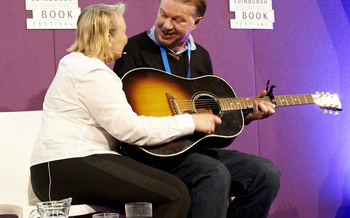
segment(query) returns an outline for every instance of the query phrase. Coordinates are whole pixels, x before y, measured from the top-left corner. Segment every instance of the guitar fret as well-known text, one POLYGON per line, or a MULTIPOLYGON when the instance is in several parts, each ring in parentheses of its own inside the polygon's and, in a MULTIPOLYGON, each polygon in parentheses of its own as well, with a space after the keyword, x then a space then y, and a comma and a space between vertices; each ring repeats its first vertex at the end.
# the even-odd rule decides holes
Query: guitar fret
POLYGON ((220 106, 223 111, 228 110, 232 110, 229 105, 230 105, 229 100, 230 99, 224 98, 218 100, 220 106))
POLYGON ((241 109, 241 105, 239 99, 240 98, 236 98, 233 103, 234 108, 237 110, 241 109))
POLYGON ((293 103, 293 105, 297 105, 300 104, 300 101, 297 95, 291 95, 290 98, 292 99, 293 103))
POLYGON ((220 105, 221 110, 224 110, 222 111, 226 110, 226 108, 224 104, 225 104, 225 101, 222 99, 218 99, 219 107, 220 105))
POLYGON ((244 104, 243 100, 242 102, 241 99, 242 98, 237 98, 236 104, 234 105, 236 105, 236 109, 240 109, 243 108, 244 104))
POLYGON ((286 105, 290 105, 287 98, 289 96, 285 97, 285 99, 286 105))
POLYGON ((232 107, 236 110, 239 110, 240 108, 239 102, 237 98, 235 99, 234 99, 232 103, 232 107))
POLYGON ((279 96, 274 99, 278 99, 280 103, 281 104, 276 104, 279 106, 284 106, 288 104, 285 104, 285 98, 284 100, 283 96, 279 96))
POLYGON ((228 111, 230 108, 230 104, 228 100, 229 99, 225 99, 224 104, 225 102, 225 107, 228 111))
POLYGON ((235 110, 239 110, 241 107, 239 102, 239 98, 238 100, 237 98, 233 100, 232 105, 232 106, 235 110))
POLYGON ((230 104, 230 108, 234 109, 232 110, 237 110, 237 108, 236 99, 232 99, 232 100, 230 104))
POLYGON ((222 100, 224 100, 224 106, 226 110, 227 110, 231 109, 229 108, 229 104, 226 98, 222 100))
POLYGON ((250 101, 252 100, 250 98, 246 98, 246 103, 247 101, 248 105, 246 108, 250 109, 254 107, 253 106, 254 101, 250 101))
POLYGON ((222 99, 218 99, 219 107, 220 105, 221 110, 226 110, 225 105, 224 106, 225 101, 222 99))
POLYGON ((240 106, 239 109, 245 109, 252 108, 252 102, 250 98, 239 98, 238 101, 240 102, 240 106))
POLYGON ((293 105, 297 105, 298 104, 296 99, 294 97, 296 96, 291 95, 290 98, 292 102, 293 105))
POLYGON ((305 95, 303 96, 306 103, 308 102, 306 96, 305 95))
POLYGON ((239 108, 239 106, 238 108, 239 104, 237 104, 237 99, 233 99, 232 104, 231 102, 231 106, 234 110, 238 110, 239 108))
POLYGON ((230 109, 234 109, 234 108, 233 105, 234 107, 232 100, 230 102, 227 98, 227 108, 230 109))
POLYGON ((249 107, 247 108, 252 109, 253 107, 254 101, 252 101, 248 98, 247 97, 247 102, 249 99, 249 107))
POLYGON ((296 105, 297 103, 294 97, 296 96, 288 96, 290 99, 289 103, 291 104, 289 105, 296 105))

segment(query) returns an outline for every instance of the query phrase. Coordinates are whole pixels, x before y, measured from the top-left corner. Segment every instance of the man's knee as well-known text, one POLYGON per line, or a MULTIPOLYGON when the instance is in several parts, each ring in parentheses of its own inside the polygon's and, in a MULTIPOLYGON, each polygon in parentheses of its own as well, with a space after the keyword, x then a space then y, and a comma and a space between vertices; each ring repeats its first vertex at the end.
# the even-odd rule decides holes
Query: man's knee
POLYGON ((281 174, 278 168, 272 162, 268 160, 264 160, 264 163, 260 165, 260 173, 264 174, 263 175, 264 185, 265 187, 275 191, 276 192, 279 190, 280 186, 280 178, 281 174))
POLYGON ((218 161, 211 170, 210 177, 209 179, 213 186, 219 191, 223 191, 228 192, 230 188, 231 184, 231 175, 225 165, 218 161))

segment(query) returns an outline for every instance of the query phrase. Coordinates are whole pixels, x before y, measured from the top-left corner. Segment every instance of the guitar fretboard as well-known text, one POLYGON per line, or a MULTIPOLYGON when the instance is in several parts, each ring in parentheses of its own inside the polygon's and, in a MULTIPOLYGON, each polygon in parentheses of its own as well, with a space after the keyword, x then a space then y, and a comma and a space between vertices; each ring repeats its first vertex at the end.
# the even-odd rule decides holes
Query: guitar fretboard
MULTIPOLYGON (((219 104, 221 108, 221 110, 225 111, 226 110, 237 110, 248 109, 253 108, 253 105, 254 101, 260 102, 262 101, 266 101, 271 102, 270 98, 266 96, 262 98, 255 97, 243 98, 224 98, 218 99, 219 104)), ((275 96, 276 105, 280 107, 281 106, 289 106, 296 105, 311 104, 315 103, 313 98, 311 94, 306 94, 308 95, 291 95, 279 96, 275 96)))

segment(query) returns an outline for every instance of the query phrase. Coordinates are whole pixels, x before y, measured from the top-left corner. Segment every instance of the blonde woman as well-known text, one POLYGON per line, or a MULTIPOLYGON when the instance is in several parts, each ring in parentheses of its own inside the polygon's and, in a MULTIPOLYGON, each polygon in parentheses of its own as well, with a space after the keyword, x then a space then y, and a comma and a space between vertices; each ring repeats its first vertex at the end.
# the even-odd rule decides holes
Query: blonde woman
POLYGON ((116 146, 116 139, 131 144, 142 146, 155 145, 163 143, 195 132, 210 133, 214 131, 216 125, 221 123, 220 118, 211 114, 181 115, 161 118, 137 116, 128 103, 122 90, 122 83, 120 79, 106 64, 121 57, 124 46, 127 42, 126 27, 123 14, 126 5, 119 3, 115 5, 98 4, 90 6, 83 10, 78 20, 75 43, 68 49, 70 53, 61 60, 55 77, 46 94, 43 107, 42 127, 36 141, 31 160, 31 179, 34 192, 41 201, 57 200, 69 197, 73 197, 73 204, 85 203, 99 205, 117 209, 122 212, 125 202, 144 201, 153 203, 153 218, 176 218, 187 217, 190 204, 189 193, 183 182, 174 176, 121 155, 112 149, 116 146))

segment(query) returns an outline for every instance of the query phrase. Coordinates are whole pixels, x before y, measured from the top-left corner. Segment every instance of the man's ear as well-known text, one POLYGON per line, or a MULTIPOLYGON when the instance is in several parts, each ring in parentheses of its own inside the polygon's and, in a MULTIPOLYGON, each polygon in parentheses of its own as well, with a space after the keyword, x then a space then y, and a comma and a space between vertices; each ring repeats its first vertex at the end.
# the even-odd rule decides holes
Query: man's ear
POLYGON ((195 29, 200 23, 203 17, 198 17, 196 20, 192 29, 195 29))

